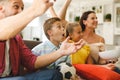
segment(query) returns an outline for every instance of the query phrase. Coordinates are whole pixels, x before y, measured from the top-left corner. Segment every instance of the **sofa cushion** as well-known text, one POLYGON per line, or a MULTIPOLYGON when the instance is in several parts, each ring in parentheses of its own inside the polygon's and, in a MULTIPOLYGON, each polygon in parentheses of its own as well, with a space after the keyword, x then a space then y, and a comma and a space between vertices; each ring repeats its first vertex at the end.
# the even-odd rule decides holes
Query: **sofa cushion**
POLYGON ((77 71, 78 75, 79 75, 84 78, 88 80, 120 80, 120 75, 117 73, 111 70, 106 69, 106 68, 94 65, 88 64, 77 64, 75 65, 74 65, 77 71))

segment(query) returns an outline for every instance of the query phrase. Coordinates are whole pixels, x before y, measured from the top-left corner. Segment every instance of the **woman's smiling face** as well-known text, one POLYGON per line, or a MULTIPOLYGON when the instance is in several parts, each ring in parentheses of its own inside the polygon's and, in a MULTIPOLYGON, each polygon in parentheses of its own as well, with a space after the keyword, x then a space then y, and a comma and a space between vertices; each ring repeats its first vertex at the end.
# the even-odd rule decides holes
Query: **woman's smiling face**
POLYGON ((97 27, 98 23, 98 21, 95 13, 90 13, 88 16, 87 20, 84 20, 84 25, 85 23, 86 28, 94 28, 95 29, 97 27))

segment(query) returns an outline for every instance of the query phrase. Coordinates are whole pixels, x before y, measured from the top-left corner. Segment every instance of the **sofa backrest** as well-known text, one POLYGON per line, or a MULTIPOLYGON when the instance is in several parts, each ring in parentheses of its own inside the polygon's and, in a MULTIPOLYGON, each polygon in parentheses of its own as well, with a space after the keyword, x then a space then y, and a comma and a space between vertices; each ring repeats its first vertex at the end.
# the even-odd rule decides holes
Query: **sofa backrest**
POLYGON ((37 45, 43 42, 40 41, 36 41, 30 40, 23 40, 26 45, 29 49, 31 49, 37 45))

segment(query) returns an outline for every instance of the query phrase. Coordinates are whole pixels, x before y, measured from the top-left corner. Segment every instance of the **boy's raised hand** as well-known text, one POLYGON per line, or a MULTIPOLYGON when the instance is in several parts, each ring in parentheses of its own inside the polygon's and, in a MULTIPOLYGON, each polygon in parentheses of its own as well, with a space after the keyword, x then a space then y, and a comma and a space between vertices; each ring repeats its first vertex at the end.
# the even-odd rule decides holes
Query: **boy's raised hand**
POLYGON ((69 55, 73 53, 74 53, 81 48, 82 48, 85 43, 84 40, 81 39, 81 40, 75 43, 69 43, 70 37, 68 37, 65 39, 66 40, 62 42, 60 49, 63 53, 61 54, 65 55, 69 55))

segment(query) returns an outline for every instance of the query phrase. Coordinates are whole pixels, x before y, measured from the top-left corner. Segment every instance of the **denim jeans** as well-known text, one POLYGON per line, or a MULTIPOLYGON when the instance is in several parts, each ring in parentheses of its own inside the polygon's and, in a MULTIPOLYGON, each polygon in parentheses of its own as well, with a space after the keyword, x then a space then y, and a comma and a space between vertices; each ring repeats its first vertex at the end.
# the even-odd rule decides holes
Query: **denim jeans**
POLYGON ((114 70, 116 72, 120 74, 120 69, 116 67, 114 70))
POLYGON ((27 74, 25 76, 11 77, 4 78, 0 78, 0 80, 62 80, 63 79, 62 75, 59 71, 50 69, 51 70, 47 69, 42 69, 44 70, 40 70, 38 71, 33 73, 27 74))
POLYGON ((0 80, 27 80, 23 77, 19 76, 20 77, 10 77, 4 78, 0 78, 0 80))

